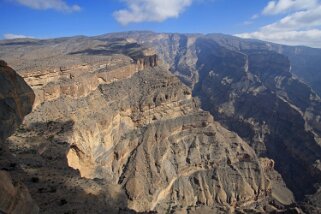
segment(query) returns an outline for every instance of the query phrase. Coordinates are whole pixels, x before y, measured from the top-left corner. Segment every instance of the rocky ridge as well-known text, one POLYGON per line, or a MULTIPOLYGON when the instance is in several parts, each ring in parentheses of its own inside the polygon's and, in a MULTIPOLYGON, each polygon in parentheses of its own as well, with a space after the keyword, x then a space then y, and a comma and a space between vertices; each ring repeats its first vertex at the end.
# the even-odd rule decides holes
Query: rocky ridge
POLYGON ((252 146, 260 157, 266 157, 274 159, 276 168, 281 174, 287 185, 295 193, 296 199, 306 205, 306 199, 314 205, 306 209, 307 212, 316 213, 320 210, 318 199, 320 180, 320 119, 321 101, 317 93, 312 90, 308 85, 317 90, 316 84, 309 84, 309 76, 300 75, 305 72, 318 72, 318 66, 311 68, 318 51, 303 47, 290 47, 254 40, 247 40, 220 34, 201 35, 177 34, 160 34, 149 32, 129 32, 131 33, 108 34, 99 38, 114 38, 123 37, 155 48, 162 59, 172 72, 193 89, 193 94, 201 99, 202 108, 211 112, 219 122, 227 128, 237 133, 252 146), (304 53, 315 53, 311 59, 304 53), (302 78, 306 83, 297 78, 302 78), (314 198, 312 203, 309 198, 314 198))
POLYGON ((284 209, 294 202, 292 194, 286 187, 281 177, 274 169, 274 162, 266 158, 258 158, 252 148, 234 133, 227 130, 214 120, 210 114, 201 110, 197 101, 192 98, 190 89, 185 86, 175 77, 169 74, 164 66, 159 66, 155 52, 143 51, 143 58, 130 50, 140 48, 135 44, 122 42, 120 49, 118 40, 113 44, 109 39, 109 46, 102 48, 93 48, 66 54, 75 60, 94 55, 106 57, 106 62, 84 66, 83 62, 70 67, 52 71, 35 69, 20 71, 35 90, 37 102, 32 113, 27 116, 23 124, 11 139, 10 149, 25 167, 14 172, 21 177, 44 213, 71 212, 81 213, 114 211, 123 212, 137 211, 141 212, 156 211, 162 213, 166 210, 176 212, 267 212, 284 209), (108 62, 116 64, 109 69, 108 62), (114 45, 117 49, 122 52, 114 52, 114 45), (126 58, 128 63, 124 66, 123 62, 126 58), (88 202, 82 203, 85 198, 88 202))

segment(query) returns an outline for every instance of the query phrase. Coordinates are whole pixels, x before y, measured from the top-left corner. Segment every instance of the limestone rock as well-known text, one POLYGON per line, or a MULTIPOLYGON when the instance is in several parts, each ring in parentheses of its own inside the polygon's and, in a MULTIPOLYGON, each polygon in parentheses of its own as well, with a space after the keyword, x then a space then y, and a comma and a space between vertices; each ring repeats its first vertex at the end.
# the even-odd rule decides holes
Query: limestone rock
MULTIPOLYGON (((254 151, 241 139, 235 134, 230 132, 214 121, 210 114, 199 109, 198 102, 191 97, 191 91, 176 78, 168 73, 165 68, 158 66, 139 71, 128 77, 109 83, 102 82, 98 87, 89 94, 76 99, 70 96, 62 94, 56 99, 44 103, 26 118, 25 125, 29 131, 22 136, 27 136, 29 132, 35 128, 35 124, 42 124, 38 127, 40 135, 45 139, 51 136, 58 141, 64 141, 70 145, 67 154, 68 165, 78 170, 82 176, 88 179, 101 179, 116 187, 129 209, 141 212, 156 211, 163 213, 165 209, 175 212, 192 209, 199 210, 215 210, 220 213, 247 210, 263 211, 273 206, 270 202, 272 201, 270 181, 254 151), (64 123, 72 120, 72 127, 59 126, 50 128, 55 122, 46 121, 60 121, 63 117, 64 123)), ((110 198, 109 194, 118 195, 109 188, 99 192, 105 197, 110 198)), ((75 205, 75 195, 64 194, 67 201, 75 205)), ((16 135, 12 140, 17 142, 27 140, 16 135)), ((41 153, 45 154, 50 147, 50 143, 41 149, 41 153)), ((30 186, 34 195, 38 195, 34 186, 30 186)), ((81 182, 77 185, 85 187, 81 182)), ((97 201, 97 209, 101 207, 97 201)))
POLYGON ((12 68, 8 67, 4 61, 1 61, 0 66, 1 83, 0 86, 0 110, 1 108, 0 117, 0 137, 1 143, 14 132, 17 127, 22 121, 25 115, 31 112, 34 99, 34 94, 30 87, 26 84, 24 80, 18 75, 16 73, 12 68))
MULTIPOLYGON (((6 138, 9 137, 22 122, 24 116, 31 112, 32 106, 34 99, 34 94, 32 90, 14 70, 7 66, 6 62, 0 60, 0 148, 3 149, 3 145, 6 138)), ((21 183, 14 183, 9 173, 1 170, 0 173, 0 209, 1 213, 10 213, 15 214, 26 213, 38 213, 39 209, 31 197, 27 188, 21 183)))
POLYGON ((252 146, 260 157, 275 160, 275 166, 289 188, 293 191, 297 201, 304 201, 307 196, 317 202, 321 176, 318 164, 321 158, 320 123, 321 101, 319 96, 320 88, 319 79, 320 50, 306 47, 291 47, 260 41, 246 40, 231 36, 219 34, 199 35, 173 34, 163 34, 139 32, 135 33, 123 33, 101 36, 105 37, 125 37, 137 42, 154 47, 161 58, 174 74, 193 89, 193 94, 201 99, 202 108, 209 111, 223 126, 237 133, 252 146), (316 90, 315 93, 310 87, 316 90), (311 196, 315 193, 316 197, 311 196))
POLYGON ((289 73, 290 62, 282 55, 268 48, 269 44, 240 42, 224 36, 206 35, 159 34, 140 32, 105 35, 91 38, 83 37, 32 42, 26 45, 10 45, 1 42, 0 53, 8 59, 34 88, 37 100, 33 112, 26 118, 24 126, 11 139, 11 150, 29 164, 23 169, 33 176, 40 174, 39 184, 27 184, 33 196, 39 201, 42 211, 63 212, 76 211, 92 212, 95 207, 78 202, 87 197, 90 202, 95 201, 96 209, 103 211, 112 209, 141 211, 208 212, 222 213, 231 212, 265 212, 290 211, 295 208, 293 193, 286 187, 290 187, 298 197, 315 190, 313 185, 319 182, 319 109, 319 97, 289 73), (53 177, 62 184, 51 191, 44 180, 53 177), (58 198, 65 194, 64 202, 69 206, 57 206, 49 202, 51 197, 58 198), (167 73, 168 69, 193 90, 186 87, 176 78, 167 73), (237 132, 242 138, 222 127, 219 123, 231 130, 237 132), (42 195, 44 191, 52 192, 47 198, 42 195), (192 94, 200 98, 201 103, 192 98, 192 94), (159 57, 164 61, 164 66, 159 66, 159 57), (203 111, 201 107, 209 111, 215 118, 203 111), (25 54, 13 55, 15 51, 25 54), (34 142, 30 147, 26 142, 34 142), (67 169, 67 164, 75 169, 67 169), (156 51, 150 51, 152 46, 156 51), (68 178, 62 178, 66 173, 68 178), (303 89, 298 93, 297 88, 303 89))

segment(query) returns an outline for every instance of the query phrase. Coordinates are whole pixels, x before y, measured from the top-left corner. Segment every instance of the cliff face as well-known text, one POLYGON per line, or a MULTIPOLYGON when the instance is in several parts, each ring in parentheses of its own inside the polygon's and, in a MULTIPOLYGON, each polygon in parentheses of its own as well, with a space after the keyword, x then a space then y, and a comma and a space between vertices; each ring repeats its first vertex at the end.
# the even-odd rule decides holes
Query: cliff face
POLYGON ((0 137, 1 143, 14 132, 18 126, 23 121, 24 116, 31 112, 34 99, 34 93, 30 88, 24 81, 14 70, 7 66, 6 62, 0 60, 1 83, 0 87, 1 93, 1 118, 0 133, 0 137))
MULTIPOLYGON (((305 83, 295 77, 310 67, 304 64, 315 59, 307 60, 304 49, 281 46, 259 41, 247 40, 218 34, 208 35, 134 33, 111 34, 90 38, 85 37, 12 43, 0 42, 0 56, 8 60, 34 89, 36 96, 33 113, 27 116, 25 123, 10 139, 9 149, 25 162, 24 170, 13 174, 22 177, 24 181, 30 181, 30 177, 40 178, 37 182, 26 183, 43 211, 63 212, 82 209, 86 212, 126 209, 130 208, 137 211, 164 210, 174 211, 191 210, 202 212, 253 211, 269 211, 283 208, 294 201, 291 190, 306 212, 320 212, 320 170, 321 102, 319 96, 305 83), (174 77, 167 73, 168 69, 190 88, 185 87, 174 77), (96 205, 96 207, 79 203, 85 198, 96 205), (215 119, 203 111, 199 107, 210 112, 215 119), (56 197, 59 205, 50 203, 56 197), (200 103, 192 98, 191 94, 199 98, 200 103), (230 132, 226 128, 237 133, 242 139, 230 132), (49 188, 47 182, 54 182, 49 188)), ((312 56, 317 56, 317 49, 312 56)))
POLYGON ((262 41, 256 40, 246 40, 236 37, 218 34, 213 34, 208 36, 210 37, 222 46, 226 47, 226 48, 238 51, 251 50, 270 50, 288 57, 291 65, 291 73, 297 77, 314 90, 320 97, 321 94, 320 85, 321 73, 320 71, 321 65, 320 59, 321 55, 321 50, 317 48, 313 48, 301 46, 290 46, 280 45, 262 41))
MULTIPOLYGON (((10 150, 15 153, 18 163, 23 165, 23 171, 15 171, 15 175, 27 183, 31 193, 39 205, 42 212, 54 213, 75 212, 79 213, 136 211, 143 212, 151 211, 166 212, 208 212, 222 213, 238 211, 243 212, 266 212, 283 209, 294 202, 294 198, 283 182, 281 177, 274 169, 274 162, 266 158, 258 158, 252 148, 234 133, 224 128, 207 112, 201 110, 197 101, 192 98, 190 89, 183 85, 178 79, 167 72, 165 67, 159 65, 156 54, 149 49, 144 49, 135 43, 125 43, 108 39, 108 45, 98 48, 91 48, 66 54, 76 63, 68 66, 60 65, 59 70, 22 69, 21 73, 36 91, 37 101, 32 113, 27 116, 23 126, 10 138, 11 144, 10 150), (94 56, 100 59, 98 64, 94 56), (89 58, 90 62, 84 63, 89 58)), ((105 38, 98 41, 104 42, 105 38)))
MULTIPOLYGON (((247 140, 260 156, 272 158, 276 164, 276 169, 281 172, 289 188, 293 190, 299 200, 306 194, 312 194, 315 190, 314 184, 320 181, 320 171, 317 165, 321 155, 321 150, 319 142, 318 127, 313 125, 305 115, 312 114, 311 118, 316 118, 319 112, 314 110, 321 106, 316 95, 303 84, 292 78, 289 72, 289 61, 281 55, 267 51, 248 51, 244 53, 235 53, 234 59, 239 59, 231 62, 229 50, 219 50, 208 55, 206 51, 199 58, 199 65, 204 64, 210 56, 213 63, 200 68, 200 72, 205 75, 195 92, 202 99, 203 107, 213 113, 225 126, 239 134, 242 138, 247 140), (228 62, 231 68, 225 66, 228 62), (302 171, 307 172, 302 175, 302 171), (220 51, 227 53, 226 55, 220 51)), ((199 45, 205 48, 211 48, 210 43, 201 41, 199 45)), ((314 124, 319 122, 314 119, 314 124)))
POLYGON ((321 56, 321 52, 320 49, 316 49, 304 47, 286 47, 282 46, 278 48, 273 48, 278 52, 288 56, 292 63, 291 71, 297 76, 301 79, 313 89, 320 97, 321 95, 321 68, 321 64, 320 60, 321 56))
MULTIPOLYGON (((3 155, 6 146, 4 141, 10 136, 21 123, 25 115, 31 112, 32 106, 34 99, 34 94, 32 90, 16 72, 8 66, 4 61, 0 60, 0 154, 3 155)), ((3 213, 38 213, 38 208, 32 199, 27 188, 22 183, 13 181, 9 173, 1 169, 0 174, 0 212, 3 213)), ((6 165, 1 164, 1 168, 5 169, 6 165)))
MULTIPOLYGON (((261 163, 251 148, 236 135, 228 131, 215 122, 209 114, 200 110, 195 102, 191 97, 191 92, 174 77, 169 75, 161 68, 153 68, 136 73, 130 78, 110 84, 103 84, 88 96, 76 100, 63 96, 59 99, 44 104, 26 118, 26 128, 31 130, 32 124, 41 123, 45 127, 51 126, 43 120, 54 121, 73 121, 73 129, 69 132, 56 134, 51 141, 63 141, 71 144, 67 154, 68 165, 78 170, 81 176, 92 179, 97 178, 105 180, 123 191, 127 207, 136 211, 169 210, 176 211, 189 209, 196 210, 212 210, 212 212, 224 212, 236 210, 270 210, 277 209, 268 203, 273 199, 272 190, 275 180, 269 179, 265 172, 273 169, 273 164, 267 164, 262 167, 261 163)), ((279 200, 279 203, 290 204, 293 200, 290 192, 281 194, 288 194, 285 201, 279 200)), ((50 144, 43 148, 44 153, 50 148, 50 144)), ((70 203, 74 203, 72 198, 65 199, 70 203)), ((280 184, 280 188, 288 191, 285 187, 280 184)))
MULTIPOLYGON (((118 35, 107 35, 103 37, 119 37, 124 36, 138 42, 155 47, 158 53, 172 72, 193 89, 193 95, 200 98, 202 108, 209 111, 225 127, 239 134, 256 152, 261 157, 272 158, 275 162, 276 169, 281 173, 287 185, 295 194, 298 201, 304 201, 307 195, 313 195, 306 198, 313 198, 311 203, 316 205, 313 210, 321 210, 317 202, 319 195, 321 150, 320 143, 320 118, 321 102, 319 96, 307 85, 295 77, 293 73, 306 80, 302 73, 318 72, 318 66, 310 69, 319 50, 307 50, 303 48, 295 48, 277 45, 260 41, 244 40, 234 37, 217 34, 207 35, 198 35, 129 33, 118 35), (308 53, 313 53, 311 60, 308 53)), ((305 210, 312 211, 312 206, 305 210)), ((316 83, 318 78, 314 75, 316 83)), ((310 86, 316 87, 308 82, 310 86)))

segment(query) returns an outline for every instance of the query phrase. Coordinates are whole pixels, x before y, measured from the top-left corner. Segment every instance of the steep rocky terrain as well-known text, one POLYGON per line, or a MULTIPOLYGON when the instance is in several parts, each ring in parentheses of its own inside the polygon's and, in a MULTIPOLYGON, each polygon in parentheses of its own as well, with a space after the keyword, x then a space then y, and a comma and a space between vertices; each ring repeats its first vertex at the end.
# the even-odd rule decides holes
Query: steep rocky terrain
POLYGON ((71 38, 45 41, 21 40, 3 43, 1 56, 13 64, 26 81, 35 90, 36 98, 32 113, 26 117, 23 124, 9 140, 9 151, 1 157, 0 164, 8 161, 15 165, 9 165, 12 176, 24 183, 39 206, 41 213, 78 213, 143 212, 156 211, 160 213, 175 212, 217 213, 238 212, 266 212, 290 210, 296 211, 293 194, 286 186, 280 174, 274 170, 275 161, 265 157, 258 157, 252 148, 236 134, 225 129, 207 112, 200 109, 199 102, 192 97, 192 91, 167 71, 168 64, 162 65, 154 51, 137 44, 114 38, 71 38), (16 49, 21 55, 9 54, 16 49))
POLYGON ((20 40, 0 41, 0 57, 8 61, 34 90, 36 97, 32 113, 27 116, 24 123, 10 139, 9 149, 15 156, 6 158, 20 166, 11 173, 25 183, 42 211, 46 213, 79 212, 133 211, 157 211, 161 213, 169 211, 224 212, 237 210, 241 212, 283 210, 296 210, 292 193, 303 210, 308 213, 320 213, 321 149, 321 101, 319 95, 319 50, 303 47, 290 47, 254 40, 246 40, 219 34, 202 35, 196 34, 160 34, 149 32, 113 33, 95 37, 76 37, 47 40, 24 39, 20 40), (167 69, 176 75, 186 86, 169 74, 167 69))
POLYGON ((310 75, 314 73, 320 73, 316 61, 319 49, 300 47, 290 47, 254 40, 245 40, 234 37, 217 34, 206 35, 156 34, 149 32, 105 34, 99 38, 114 38, 125 37, 132 41, 136 41, 155 48, 172 72, 193 89, 193 94, 200 98, 203 109, 210 111, 215 118, 227 128, 237 133, 252 146, 260 157, 268 157, 274 159, 276 168, 282 175, 288 186, 294 193, 298 201, 308 200, 315 208, 308 207, 307 212, 319 212, 321 203, 318 189, 321 181, 320 168, 321 149, 320 144, 320 127, 321 101, 317 93, 297 77, 301 78, 318 92, 316 85, 311 83, 311 76, 317 83, 319 75, 310 75), (313 58, 308 53, 313 53, 313 58))
POLYGON ((246 40, 235 37, 224 35, 214 34, 210 37, 221 45, 230 49, 237 50, 261 49, 265 49, 277 52, 288 57, 291 65, 291 73, 300 79, 306 84, 312 88, 315 92, 321 95, 320 81, 321 77, 321 64, 320 60, 321 56, 321 50, 316 48, 312 48, 301 46, 288 46, 275 44, 261 41, 257 40, 246 40))
MULTIPOLYGON (((299 200, 304 195, 315 191, 314 184, 320 182, 320 167, 319 162, 321 151, 319 137, 319 127, 320 101, 318 97, 299 81, 291 79, 291 75, 288 71, 289 63, 285 57, 269 51, 248 51, 246 55, 236 54, 234 58, 239 58, 239 64, 229 64, 240 69, 231 68, 226 75, 227 69, 220 66, 230 61, 229 57, 219 51, 210 55, 201 56, 205 61, 209 56, 221 62, 214 65, 204 66, 200 71, 206 74, 203 80, 196 89, 195 93, 201 97, 204 108, 209 110, 224 124, 249 142, 260 156, 266 156, 276 161, 276 167, 282 174, 287 184, 294 192, 299 200), (305 174, 299 173, 306 170, 305 174)), ((200 57, 198 62, 202 63, 200 57)), ((210 47, 210 43, 205 45, 210 47)))
MULTIPOLYGON (((9 67, 7 65, 4 61, 0 60, 0 138, 0 151, 1 159, 4 157, 7 149, 7 142, 4 141, 14 132, 18 125, 20 125, 25 115, 30 113, 34 99, 34 94, 31 89, 17 73, 9 67)), ((38 213, 39 209, 38 207, 32 199, 27 188, 20 182, 12 180, 8 167, 15 167, 14 163, 11 163, 5 159, 3 164, 1 164, 0 177, 0 213, 10 213, 14 214, 23 213, 38 213)))

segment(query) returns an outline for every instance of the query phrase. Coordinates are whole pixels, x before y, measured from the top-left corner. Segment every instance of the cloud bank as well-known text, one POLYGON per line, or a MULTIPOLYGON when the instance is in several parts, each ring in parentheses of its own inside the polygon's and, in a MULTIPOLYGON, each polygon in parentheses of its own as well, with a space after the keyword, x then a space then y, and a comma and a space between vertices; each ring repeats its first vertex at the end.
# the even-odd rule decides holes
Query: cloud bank
POLYGON ((123 0, 126 4, 128 8, 120 10, 114 12, 113 14, 117 21, 123 25, 126 25, 131 23, 148 22, 161 22, 169 18, 174 18, 179 16, 187 7, 191 5, 193 0, 135 0, 123 0))
POLYGON ((263 15, 271 15, 283 13, 288 13, 283 18, 278 21, 262 27, 258 31, 254 32, 237 34, 235 35, 244 38, 251 38, 269 41, 279 43, 291 45, 304 45, 308 46, 321 48, 321 5, 320 1, 316 0, 281 0, 277 1, 270 1, 267 5, 262 12, 263 15))
POLYGON ((76 5, 69 5, 63 0, 13 0, 16 2, 20 4, 28 7, 34 9, 41 10, 45 10, 52 9, 57 11, 66 12, 76 12, 81 10, 80 6, 76 5))
POLYGON ((296 10, 309 9, 315 7, 317 4, 318 6, 318 0, 277 0, 279 1, 273 0, 275 1, 270 1, 265 8, 264 8, 262 13, 265 15, 274 15, 284 13, 291 10, 296 10))

